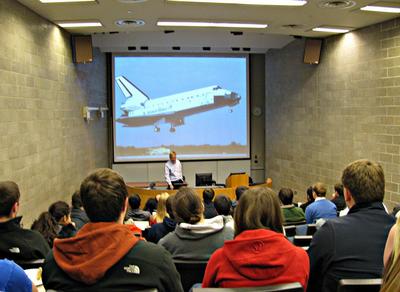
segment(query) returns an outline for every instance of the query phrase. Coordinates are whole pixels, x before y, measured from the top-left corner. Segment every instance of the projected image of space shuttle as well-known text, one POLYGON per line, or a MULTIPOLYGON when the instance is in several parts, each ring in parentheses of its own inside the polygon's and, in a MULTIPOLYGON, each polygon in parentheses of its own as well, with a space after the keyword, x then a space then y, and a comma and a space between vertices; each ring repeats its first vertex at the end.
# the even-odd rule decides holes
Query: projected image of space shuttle
POLYGON ((175 127, 184 125, 184 118, 188 116, 208 111, 227 106, 230 107, 230 113, 235 105, 239 104, 241 97, 237 93, 224 89, 219 86, 210 86, 175 94, 157 98, 151 99, 126 78, 123 76, 116 77, 116 82, 126 98, 126 102, 121 105, 121 110, 123 111, 123 115, 115 121, 123 124, 127 127, 136 127, 154 125, 154 132, 160 132, 159 123, 170 123, 170 132, 175 132, 175 127))

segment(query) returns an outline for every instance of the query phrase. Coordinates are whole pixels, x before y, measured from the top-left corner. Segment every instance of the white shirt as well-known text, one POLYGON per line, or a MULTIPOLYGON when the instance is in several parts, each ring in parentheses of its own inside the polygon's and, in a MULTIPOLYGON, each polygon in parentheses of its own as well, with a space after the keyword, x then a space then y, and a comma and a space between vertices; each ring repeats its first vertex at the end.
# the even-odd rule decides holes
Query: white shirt
POLYGON ((171 181, 183 180, 182 169, 182 167, 180 161, 178 160, 177 159, 175 163, 172 163, 170 160, 166 162, 165 167, 165 179, 169 186, 170 184, 171 186, 171 181))

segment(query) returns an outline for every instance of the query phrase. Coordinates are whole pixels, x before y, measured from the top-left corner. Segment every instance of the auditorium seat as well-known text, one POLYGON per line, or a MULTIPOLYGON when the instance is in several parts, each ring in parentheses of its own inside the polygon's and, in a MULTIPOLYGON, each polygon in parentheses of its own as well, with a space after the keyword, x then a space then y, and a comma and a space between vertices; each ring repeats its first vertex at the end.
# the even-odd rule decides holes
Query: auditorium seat
POLYGON ((307 227, 307 235, 314 235, 314 234, 317 230, 317 224, 308 224, 307 227))
POLYGON ((296 282, 292 283, 275 285, 259 287, 254 287, 232 288, 195 288, 194 287, 193 292, 248 292, 252 291, 257 292, 273 292, 277 291, 296 292, 303 292, 303 288, 300 283, 296 282))
POLYGON ((28 260, 30 261, 24 260, 15 260, 16 265, 17 264, 25 270, 28 269, 36 269, 41 267, 44 265, 45 259, 36 259, 34 260, 28 260))
POLYGON ((382 279, 376 278, 374 279, 343 279, 339 281, 338 288, 338 292, 356 292, 360 291, 365 292, 379 292, 382 284, 382 279))
POLYGON ((300 247, 308 247, 310 245, 312 238, 312 236, 310 235, 295 235, 293 240, 293 244, 300 247))
POLYGON ((185 292, 190 290, 193 285, 197 283, 202 283, 202 282, 207 264, 207 261, 201 261, 181 260, 173 260, 177 270, 180 274, 181 280, 182 285, 185 292))
POLYGON ((282 224, 285 226, 292 225, 299 225, 306 224, 306 221, 305 220, 301 220, 303 221, 291 222, 286 223, 282 224))
POLYGON ((284 226, 285 233, 286 237, 294 237, 296 234, 296 226, 294 225, 287 225, 289 226, 284 226))

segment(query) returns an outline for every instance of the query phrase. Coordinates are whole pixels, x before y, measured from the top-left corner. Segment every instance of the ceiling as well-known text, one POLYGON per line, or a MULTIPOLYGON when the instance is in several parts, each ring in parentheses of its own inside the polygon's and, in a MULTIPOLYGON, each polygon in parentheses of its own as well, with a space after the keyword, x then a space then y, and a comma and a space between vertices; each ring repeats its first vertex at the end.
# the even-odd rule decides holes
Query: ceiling
POLYGON ((353 4, 351 0, 330 0, 336 4, 347 1, 354 6, 347 8, 321 8, 327 0, 308 0, 307 4, 301 7, 266 6, 188 3, 170 3, 165 0, 149 0, 142 2, 126 4, 127 0, 97 0, 98 3, 43 4, 37 0, 17 0, 21 3, 50 21, 73 20, 100 20, 104 27, 92 28, 66 29, 72 33, 87 34, 117 32, 143 33, 145 32, 160 33, 167 30, 192 34, 196 32, 200 33, 224 33, 239 29, 219 28, 175 28, 157 27, 156 22, 160 19, 187 20, 203 20, 268 23, 269 27, 265 29, 240 29, 245 35, 288 36, 293 35, 311 37, 325 37, 333 34, 310 31, 312 28, 323 25, 330 26, 350 27, 356 29, 397 17, 398 14, 366 12, 358 9, 368 4, 377 3, 373 0, 355 0, 353 4), (138 27, 118 27, 115 22, 121 19, 140 19, 145 21, 145 25, 138 27), (298 25, 295 27, 284 27, 289 25, 298 25))

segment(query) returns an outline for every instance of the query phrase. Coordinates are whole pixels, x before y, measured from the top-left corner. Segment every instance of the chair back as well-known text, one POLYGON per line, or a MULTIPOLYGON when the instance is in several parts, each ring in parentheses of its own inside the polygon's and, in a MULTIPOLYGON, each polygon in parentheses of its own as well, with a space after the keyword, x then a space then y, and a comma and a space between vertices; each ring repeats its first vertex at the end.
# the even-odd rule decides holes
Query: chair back
POLYGON ((339 281, 338 288, 337 292, 356 292, 360 291, 365 292, 379 292, 382 284, 382 279, 378 278, 373 278, 375 279, 343 279, 339 281))
POLYGON ((284 229, 286 237, 294 237, 296 234, 296 226, 294 225, 287 225, 289 226, 284 226, 284 229))
POLYGON ((281 291, 286 292, 304 292, 303 288, 300 283, 296 282, 292 283, 291 283, 275 285, 259 287, 254 287, 232 288, 195 288, 194 287, 193 292, 248 292, 252 291, 257 292, 277 292, 281 291))
POLYGON ((308 224, 307 227, 307 235, 314 235, 314 234, 317 230, 317 225, 315 224, 308 224))
POLYGON ((202 283, 205 271, 207 265, 207 261, 184 260, 174 260, 173 261, 177 270, 180 274, 182 286, 185 292, 190 290, 193 285, 197 283, 202 283))
POLYGON ((313 237, 309 235, 301 236, 296 235, 293 240, 293 244, 300 247, 305 247, 309 246, 311 242, 313 237))
POLYGON ((22 269, 26 270, 27 269, 36 269, 44 266, 45 259, 36 259, 34 260, 15 260, 15 263, 19 265, 22 269))

